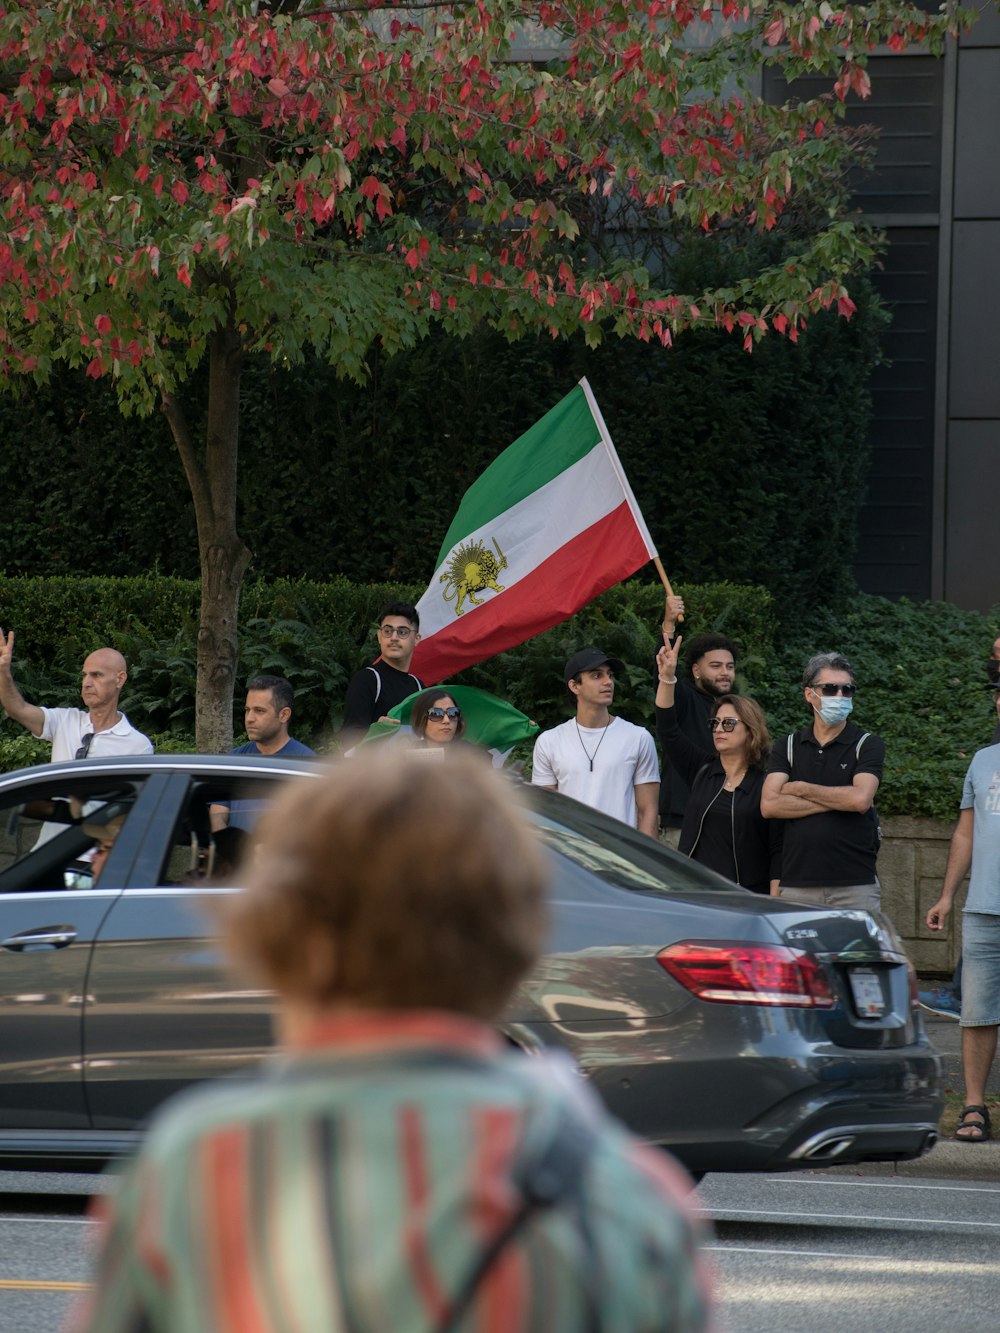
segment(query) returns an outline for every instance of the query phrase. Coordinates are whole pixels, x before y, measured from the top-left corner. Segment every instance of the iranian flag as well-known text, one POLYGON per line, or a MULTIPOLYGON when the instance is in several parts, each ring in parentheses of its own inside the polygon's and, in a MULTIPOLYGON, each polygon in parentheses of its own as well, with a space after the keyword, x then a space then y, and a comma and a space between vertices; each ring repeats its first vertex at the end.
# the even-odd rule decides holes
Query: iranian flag
POLYGON ((431 584, 418 604, 422 637, 410 668, 429 685, 518 644, 568 618, 587 603, 658 555, 586 378, 504 452, 467 491, 444 540, 431 584))

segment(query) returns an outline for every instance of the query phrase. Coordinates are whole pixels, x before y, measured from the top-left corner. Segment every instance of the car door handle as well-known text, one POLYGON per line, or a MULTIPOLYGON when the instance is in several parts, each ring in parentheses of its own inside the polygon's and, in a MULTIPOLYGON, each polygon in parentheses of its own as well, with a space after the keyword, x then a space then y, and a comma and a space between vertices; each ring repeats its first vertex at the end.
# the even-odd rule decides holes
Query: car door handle
POLYGON ((49 926, 21 932, 6 938, 0 943, 0 947, 14 951, 21 951, 39 948, 58 949, 70 945, 77 937, 77 930, 71 926, 49 926))

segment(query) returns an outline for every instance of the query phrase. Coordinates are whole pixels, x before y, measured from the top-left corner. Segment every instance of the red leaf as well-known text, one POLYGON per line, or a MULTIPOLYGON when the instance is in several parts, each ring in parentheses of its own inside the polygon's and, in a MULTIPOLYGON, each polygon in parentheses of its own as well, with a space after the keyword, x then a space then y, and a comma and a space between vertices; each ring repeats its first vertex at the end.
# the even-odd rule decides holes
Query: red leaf
POLYGON ((111 321, 108 315, 102 314, 97 317, 95 321, 95 327, 100 334, 105 334, 111 331, 111 321))
POLYGON ((178 280, 184 285, 189 288, 191 287, 191 280, 188 268, 186 264, 182 264, 177 271, 178 280))
POLYGON ((175 200, 179 205, 183 205, 187 200, 189 196, 189 192, 183 181, 176 180, 171 188, 171 192, 175 200))

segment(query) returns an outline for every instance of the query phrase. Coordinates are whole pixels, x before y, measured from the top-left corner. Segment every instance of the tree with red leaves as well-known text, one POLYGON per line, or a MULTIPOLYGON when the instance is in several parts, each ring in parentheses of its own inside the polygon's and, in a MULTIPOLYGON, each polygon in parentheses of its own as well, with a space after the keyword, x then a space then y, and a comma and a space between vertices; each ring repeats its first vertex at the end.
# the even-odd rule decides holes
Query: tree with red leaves
POLYGON ((870 236, 849 215, 841 182, 851 146, 837 125, 846 92, 867 93, 866 54, 878 45, 937 49, 970 15, 950 7, 935 15, 893 0, 858 5, 672 0, 478 0, 322 3, 317 0, 0 0, 0 366, 8 388, 29 375, 42 382, 58 360, 113 379, 124 412, 162 410, 182 459, 196 509, 202 580, 197 717, 199 748, 218 751, 230 744, 239 589, 251 555, 236 529, 236 502, 241 360, 253 352, 294 367, 310 348, 350 377, 364 378, 369 348, 409 348, 437 325, 459 336, 486 322, 512 339, 539 328, 561 337, 583 327, 591 344, 610 334, 669 343, 680 330, 713 324, 738 332, 748 349, 769 331, 795 339, 811 312, 831 306, 850 317, 849 278, 872 259, 870 236), (771 230, 802 200, 825 200, 824 222, 779 263, 715 290, 676 293, 628 240, 666 226, 771 230), (830 75, 828 96, 767 106, 755 90, 765 65, 830 75), (205 438, 195 439, 185 412, 185 381, 205 362, 210 380, 205 438))

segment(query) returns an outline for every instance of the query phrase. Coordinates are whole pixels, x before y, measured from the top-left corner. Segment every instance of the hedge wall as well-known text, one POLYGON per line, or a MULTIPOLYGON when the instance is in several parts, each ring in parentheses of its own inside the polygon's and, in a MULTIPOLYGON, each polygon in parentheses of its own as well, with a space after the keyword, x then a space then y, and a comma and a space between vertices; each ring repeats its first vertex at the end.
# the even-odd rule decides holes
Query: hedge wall
MULTIPOLYGON (((748 356, 735 336, 710 332, 682 336, 671 351, 634 342, 611 342, 589 351, 580 338, 559 342, 530 338, 513 345, 485 331, 462 341, 440 336, 390 360, 373 347, 365 386, 338 381, 332 368, 313 361, 291 374, 251 357, 243 372, 239 522, 258 576, 417 582, 428 577, 460 495, 495 456, 587 374, 671 577, 767 585, 785 616, 806 612, 819 579, 830 596, 848 586, 867 461, 868 375, 878 356, 879 307, 858 282, 859 312, 850 323, 828 315, 815 317, 798 345, 770 336, 748 356), (815 524, 816 479, 822 480, 823 524, 815 524)), ((180 462, 160 414, 142 420, 121 418, 109 387, 63 369, 46 390, 28 384, 20 401, 0 395, 0 492, 6 496, 0 568, 8 574, 130 574, 148 568, 167 576, 198 577, 197 548, 191 502, 180 462)), ((194 439, 201 439, 205 387, 198 373, 184 391, 194 439)))
MULTIPOLYGON (((992 694, 984 691, 984 662, 1000 625, 1000 606, 988 617, 940 603, 917 606, 857 595, 839 612, 817 609, 791 629, 779 628, 774 600, 764 588, 717 583, 677 586, 688 604, 688 632, 717 628, 740 643, 739 686, 762 701, 775 737, 804 724, 808 717, 799 686, 803 662, 816 650, 845 652, 859 674, 854 719, 887 739, 887 768, 878 804, 884 813, 953 819, 971 752, 989 742, 995 722, 992 694)), ((132 579, 0 577, 0 625, 17 630, 16 677, 26 696, 40 704, 65 704, 77 698, 79 668, 85 654, 105 642, 123 649, 131 664, 124 705, 135 723, 155 736, 158 748, 182 751, 192 748, 197 584, 150 576, 132 579)), ((355 585, 342 578, 327 583, 281 579, 249 583, 242 603, 240 678, 262 670, 285 674, 296 688, 296 735, 330 749, 349 674, 375 656, 374 622, 382 602, 398 596, 416 599, 424 589, 416 584, 355 585)), ((570 621, 455 678, 507 698, 546 727, 568 716, 561 682, 563 663, 581 644, 595 643, 629 664, 617 691, 617 710, 639 724, 652 724, 652 663, 662 611, 662 588, 636 578, 607 592, 570 621)), ((0 725, 0 771, 45 759, 48 749, 6 721, 0 725)), ((234 700, 237 732, 242 721, 242 696, 234 700)))
MULTIPOLYGON (((124 652, 131 666, 125 705, 134 723, 158 735, 193 736, 198 585, 192 581, 154 578, 0 578, 0 623, 16 630, 15 674, 25 695, 41 705, 63 704, 76 697, 80 663, 93 648, 108 643, 124 652)), ((378 655, 374 631, 380 605, 395 598, 417 600, 425 588, 412 584, 353 585, 344 578, 326 582, 283 580, 250 582, 242 598, 240 680, 262 670, 287 676, 296 689, 296 733, 325 745, 340 723, 348 676, 378 655)), ((638 720, 651 721, 650 673, 663 606, 662 586, 635 580, 612 589, 564 624, 455 678, 505 696, 546 726, 563 719, 562 664, 583 643, 594 642, 631 664, 618 692, 622 708, 638 720)), ((748 661, 763 660, 775 633, 774 606, 765 590, 722 583, 678 588, 696 610, 701 625, 723 629, 747 645, 748 661)), ((234 722, 242 727, 242 695, 234 701, 234 722)), ((18 734, 10 722, 0 725, 0 738, 18 734)))

